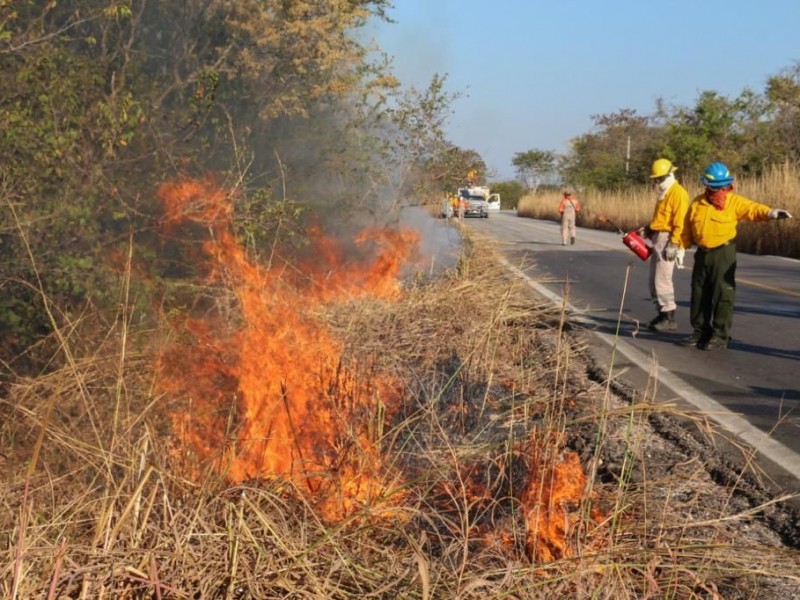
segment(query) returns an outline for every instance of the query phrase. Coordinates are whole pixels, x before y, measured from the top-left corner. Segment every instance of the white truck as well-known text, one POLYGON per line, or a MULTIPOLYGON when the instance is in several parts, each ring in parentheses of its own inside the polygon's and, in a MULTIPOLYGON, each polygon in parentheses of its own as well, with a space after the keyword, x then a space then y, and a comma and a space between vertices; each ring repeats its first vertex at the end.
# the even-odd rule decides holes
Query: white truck
POLYGON ((500 209, 500 196, 496 193, 492 194, 489 187, 483 186, 477 186, 473 187, 458 188, 458 197, 467 199, 467 206, 465 216, 476 216, 488 218, 489 211, 500 209))

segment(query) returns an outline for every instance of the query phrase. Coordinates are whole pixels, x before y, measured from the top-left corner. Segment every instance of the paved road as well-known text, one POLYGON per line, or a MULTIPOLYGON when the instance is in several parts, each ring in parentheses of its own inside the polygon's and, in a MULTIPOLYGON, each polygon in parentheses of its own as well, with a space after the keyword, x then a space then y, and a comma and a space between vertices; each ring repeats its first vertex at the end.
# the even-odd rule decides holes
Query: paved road
POLYGON ((689 290, 693 251, 686 252, 686 269, 675 271, 678 331, 657 335, 648 331, 644 324, 656 314, 647 287, 648 263, 641 261, 621 243, 621 235, 609 232, 579 229, 575 246, 561 246, 559 224, 516 217, 514 213, 505 211, 485 219, 469 219, 466 226, 501 241, 499 246, 510 265, 530 276, 534 287, 560 297, 567 293, 567 301, 591 331, 608 346, 613 345, 622 304, 619 356, 615 363, 615 372, 639 365, 650 371, 659 366, 659 400, 686 399, 789 471, 796 478, 800 478, 800 261, 775 257, 738 256, 737 291, 732 342, 726 351, 708 352, 680 346, 675 342, 692 332, 688 322, 689 290))

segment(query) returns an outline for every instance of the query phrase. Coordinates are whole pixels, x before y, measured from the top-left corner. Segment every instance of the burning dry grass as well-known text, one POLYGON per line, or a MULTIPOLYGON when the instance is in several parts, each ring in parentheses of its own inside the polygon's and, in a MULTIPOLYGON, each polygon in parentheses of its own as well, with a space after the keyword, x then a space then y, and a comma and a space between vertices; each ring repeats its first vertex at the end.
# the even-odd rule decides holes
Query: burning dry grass
MULTIPOLYGON (((737 248, 743 252, 800 258, 800 170, 790 165, 781 165, 773 168, 760 178, 742 177, 736 179, 736 192, 769 206, 786 209, 797 218, 766 225, 762 223, 740 223, 737 234, 737 248)), ((591 228, 599 227, 599 216, 604 214, 626 231, 643 226, 651 220, 656 196, 648 186, 643 186, 615 192, 603 192, 589 188, 579 195, 582 209, 578 217, 578 225, 591 228)), ((540 194, 524 196, 519 202, 518 211, 519 216, 550 220, 560 220, 556 209, 560 198, 560 192, 548 191, 540 194)), ((692 199, 703 191, 701 186, 695 181, 681 181, 692 199)))
MULTIPOLYGON (((612 395, 608 385, 589 380, 579 341, 560 313, 536 302, 498 267, 490 253, 468 251, 457 269, 436 281, 417 280, 392 299, 359 296, 316 305, 307 312, 341 347, 340 360, 358 386, 380 377, 393 382, 397 403, 388 411, 373 403, 342 418, 338 448, 364 447, 364 432, 381 463, 379 472, 395 474, 381 495, 352 496, 345 512, 330 518, 302 478, 271 475, 261 468, 253 477, 232 481, 211 461, 188 473, 175 459, 174 410, 186 410, 175 391, 165 391, 153 352, 131 353, 129 340, 153 338, 119 324, 91 352, 48 376, 15 383, 0 405, 4 476, 0 493, 0 596, 12 598, 495 598, 712 598, 791 597, 798 587, 798 552, 784 546, 762 517, 776 506, 755 507, 731 485, 723 488, 712 480, 698 448, 671 444, 652 430, 652 416, 662 410, 643 399, 629 406, 612 395)), ((229 400, 219 406, 231 430, 217 435, 234 441, 236 403, 229 400)), ((336 478, 330 464, 319 465, 313 481, 336 478)))

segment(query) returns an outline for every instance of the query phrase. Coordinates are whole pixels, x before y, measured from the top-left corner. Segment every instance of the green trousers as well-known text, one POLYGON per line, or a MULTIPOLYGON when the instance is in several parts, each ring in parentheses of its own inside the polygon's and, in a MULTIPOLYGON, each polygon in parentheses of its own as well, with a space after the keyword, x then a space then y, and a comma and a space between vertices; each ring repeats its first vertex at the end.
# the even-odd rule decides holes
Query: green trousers
POLYGON ((705 337, 713 336, 727 342, 730 338, 733 316, 735 293, 736 250, 735 243, 731 242, 723 246, 708 250, 699 247, 695 254, 691 283, 690 322, 695 331, 699 332, 705 337))

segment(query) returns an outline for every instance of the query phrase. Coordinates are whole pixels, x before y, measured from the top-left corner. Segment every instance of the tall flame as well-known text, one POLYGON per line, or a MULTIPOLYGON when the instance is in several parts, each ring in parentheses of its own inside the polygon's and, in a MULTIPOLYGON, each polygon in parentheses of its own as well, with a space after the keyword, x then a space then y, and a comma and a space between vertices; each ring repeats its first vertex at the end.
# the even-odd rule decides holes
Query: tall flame
POLYGON ((398 384, 383 376, 360 377, 342 361, 343 345, 312 314, 321 304, 363 294, 392 299, 400 294, 397 273, 418 240, 415 234, 403 231, 369 230, 355 241, 376 246, 377 258, 365 264, 345 263, 342 251, 319 231, 314 232, 315 260, 296 268, 283 264, 265 268, 249 260, 232 230, 232 199, 207 180, 188 179, 163 184, 158 191, 168 225, 195 223, 206 227, 210 235, 203 247, 210 281, 227 283, 237 299, 236 319, 215 316, 185 320, 177 338, 160 356, 160 381, 163 391, 184 401, 173 413, 173 424, 180 442, 179 455, 185 461, 208 462, 231 483, 258 478, 288 480, 309 496, 326 517, 339 518, 388 490, 376 440, 381 422, 396 403, 398 384))

